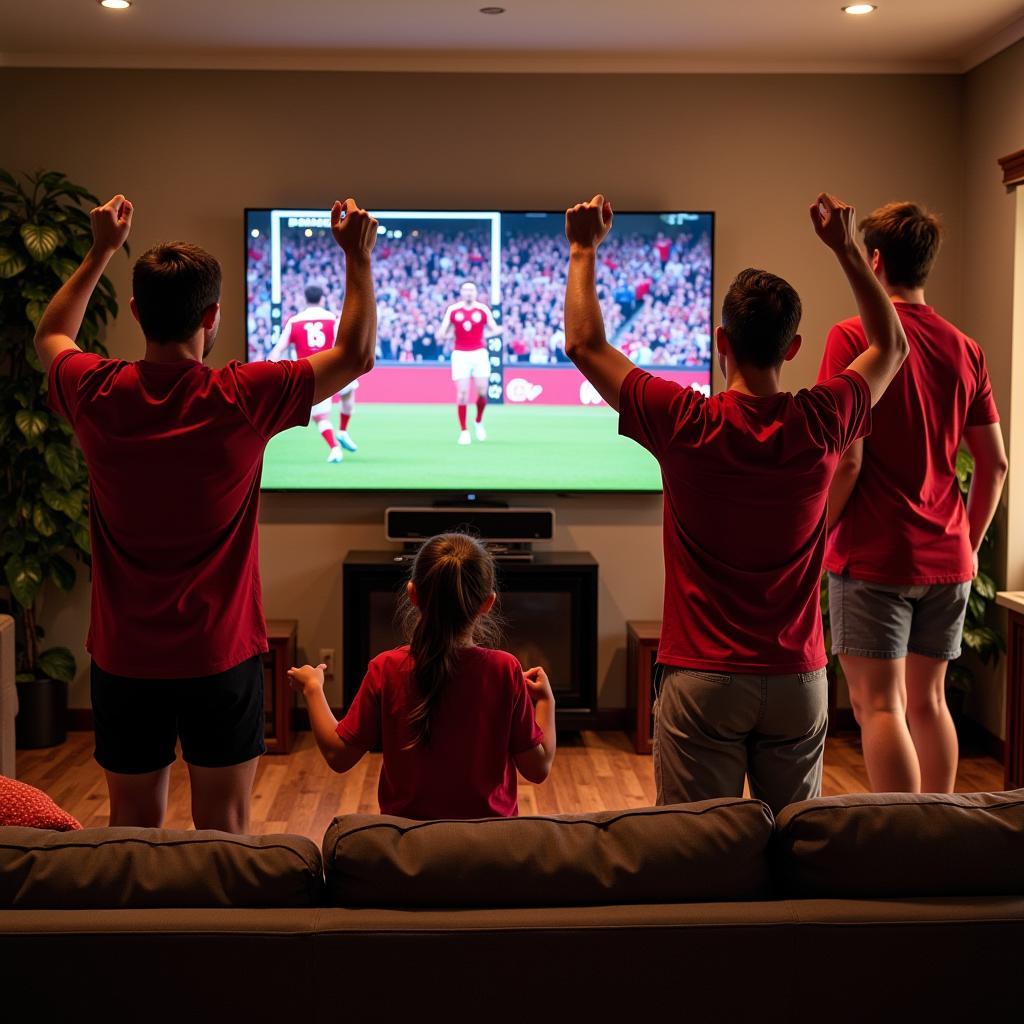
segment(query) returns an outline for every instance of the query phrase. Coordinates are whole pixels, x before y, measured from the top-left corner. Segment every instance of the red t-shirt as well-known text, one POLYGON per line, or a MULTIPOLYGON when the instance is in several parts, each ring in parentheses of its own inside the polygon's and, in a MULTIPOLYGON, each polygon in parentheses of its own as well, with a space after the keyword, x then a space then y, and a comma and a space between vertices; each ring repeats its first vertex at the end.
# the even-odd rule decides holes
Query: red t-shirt
MULTIPOLYGON (((861 474, 839 521, 829 534, 825 562, 827 570, 862 580, 892 584, 960 583, 974 577, 968 521, 955 476, 955 458, 965 427, 999 422, 984 357, 980 347, 926 305, 897 302, 895 306, 910 344, 910 354, 874 410, 872 434, 865 440, 861 474)), ((868 345, 859 318, 851 318, 834 326, 828 336, 819 377, 828 378, 849 365, 868 345)))
POLYGON ((519 661, 509 653, 475 646, 462 651, 456 673, 447 681, 431 722, 431 743, 409 747, 416 735, 408 720, 421 699, 411 675, 410 649, 406 646, 380 654, 370 662, 363 683, 336 732, 348 744, 366 749, 380 747, 384 754, 379 786, 380 812, 422 820, 515 816, 518 812, 515 755, 536 747, 542 740, 519 661))
POLYGON ((460 304, 453 307, 450 318, 453 326, 455 339, 454 348, 458 351, 475 351, 485 347, 485 331, 489 312, 486 306, 480 303, 475 303, 470 307, 460 304))
POLYGON ((660 462, 664 488, 664 551, 666 578, 659 662, 676 667, 737 674, 784 674, 817 670, 826 664, 819 604, 819 591, 825 542, 827 492, 837 461, 849 444, 870 428, 870 391, 856 372, 847 372, 811 389, 756 398, 730 390, 707 398, 694 390, 635 369, 624 380, 620 395, 620 432, 646 447, 660 462))
POLYGON ((218 371, 191 359, 171 363, 127 362, 70 349, 56 358, 49 372, 51 406, 71 422, 89 467, 92 558, 92 601, 88 648, 99 667, 118 675, 148 678, 198 677, 223 671, 267 649, 259 575, 257 529, 260 480, 264 447, 274 433, 308 422, 313 394, 313 373, 308 361, 231 363, 218 371))
POLYGON ((311 307, 291 317, 281 333, 287 332, 288 342, 294 347, 296 355, 300 360, 333 347, 337 317, 324 307, 311 307))

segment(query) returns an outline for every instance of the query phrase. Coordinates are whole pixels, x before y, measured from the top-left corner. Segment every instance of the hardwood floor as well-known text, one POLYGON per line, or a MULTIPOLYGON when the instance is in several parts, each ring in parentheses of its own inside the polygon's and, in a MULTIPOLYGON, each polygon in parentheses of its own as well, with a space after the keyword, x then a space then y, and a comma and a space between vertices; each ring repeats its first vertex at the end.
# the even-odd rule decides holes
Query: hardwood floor
MULTIPOLYGON (((253 796, 252 829, 254 833, 286 832, 306 835, 318 843, 335 815, 350 813, 376 813, 380 755, 370 753, 346 775, 334 775, 322 760, 309 732, 300 732, 290 755, 266 755, 260 763, 253 796)), ((520 781, 520 814, 552 814, 653 805, 655 793, 650 756, 635 755, 625 734, 615 732, 585 732, 577 736, 562 737, 551 778, 539 787, 520 781)), ((107 825, 108 806, 103 773, 92 758, 92 732, 76 732, 59 748, 17 752, 18 778, 41 789, 88 828, 107 825)), ((825 795, 867 790, 867 779, 856 735, 830 738, 826 747, 823 790, 825 795)), ((961 758, 957 788, 961 791, 985 791, 1002 789, 1002 767, 990 757, 968 755, 961 758)), ((187 771, 179 758, 173 769, 166 828, 191 828, 187 771)))

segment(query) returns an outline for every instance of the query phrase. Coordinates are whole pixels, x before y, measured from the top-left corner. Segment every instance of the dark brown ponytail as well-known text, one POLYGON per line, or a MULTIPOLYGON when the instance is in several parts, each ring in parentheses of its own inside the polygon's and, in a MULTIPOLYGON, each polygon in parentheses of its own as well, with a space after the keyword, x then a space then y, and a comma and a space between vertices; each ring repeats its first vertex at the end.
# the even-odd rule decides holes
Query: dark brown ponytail
POLYGON ((480 542, 464 533, 446 533, 429 539, 422 545, 413 563, 411 578, 416 593, 417 605, 406 602, 405 621, 413 665, 412 676, 421 698, 409 717, 416 736, 413 743, 430 743, 432 719, 446 684, 455 670, 461 647, 466 643, 496 643, 497 629, 491 617, 478 614, 495 587, 494 561, 480 542))

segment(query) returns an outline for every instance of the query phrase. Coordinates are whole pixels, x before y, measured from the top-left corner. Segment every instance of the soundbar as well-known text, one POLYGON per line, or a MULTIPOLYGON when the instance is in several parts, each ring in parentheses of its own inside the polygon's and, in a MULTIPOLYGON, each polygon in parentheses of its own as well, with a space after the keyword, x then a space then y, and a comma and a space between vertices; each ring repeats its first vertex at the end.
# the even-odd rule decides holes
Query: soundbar
POLYGON ((407 543, 419 541, 443 532, 466 532, 488 543, 526 544, 536 541, 548 541, 554 538, 555 520, 554 509, 545 508, 438 507, 389 507, 384 511, 387 540, 407 543))

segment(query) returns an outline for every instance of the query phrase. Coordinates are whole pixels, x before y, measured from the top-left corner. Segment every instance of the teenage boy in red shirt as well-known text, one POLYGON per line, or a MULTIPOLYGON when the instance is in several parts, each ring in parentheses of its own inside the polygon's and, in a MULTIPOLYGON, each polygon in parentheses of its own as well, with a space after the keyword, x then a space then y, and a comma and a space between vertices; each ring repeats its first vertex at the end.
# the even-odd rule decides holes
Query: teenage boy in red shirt
POLYGON ((202 362, 214 344, 220 320, 221 267, 211 255, 189 243, 159 244, 142 255, 134 266, 131 308, 146 338, 145 358, 133 363, 81 351, 75 341, 88 302, 110 259, 128 238, 134 208, 122 194, 91 212, 94 243, 82 263, 52 299, 39 324, 34 345, 49 378, 50 404, 72 424, 90 470, 90 522, 92 547, 91 688, 96 736, 96 759, 105 770, 110 798, 110 824, 159 827, 165 814, 170 771, 179 737, 190 778, 194 826, 246 832, 251 790, 263 744, 263 654, 268 648, 261 601, 257 532, 259 489, 264 447, 275 433, 308 422, 311 406, 337 392, 373 366, 376 320, 370 258, 378 223, 350 199, 332 207, 332 232, 346 256, 346 299, 336 346, 305 360, 228 365, 214 370, 202 362))
POLYGON ((766 271, 746 270, 738 275, 725 298, 716 344, 727 390, 711 397, 643 372, 606 341, 595 284, 596 249, 613 224, 611 206, 599 195, 566 211, 570 258, 565 312, 568 355, 619 415, 619 430, 651 451, 661 464, 664 488, 665 597, 659 663, 665 667, 655 712, 654 766, 659 804, 741 795, 746 774, 752 791, 776 812, 789 803, 819 795, 827 714, 826 662, 819 605, 828 487, 841 453, 870 428, 870 412, 906 356, 907 342, 891 304, 855 242, 854 209, 823 193, 810 209, 816 233, 836 255, 857 300, 871 344, 845 371, 816 387, 794 395, 780 390, 781 365, 799 351, 800 298, 788 283, 766 271))
MULTIPOLYGON (((875 791, 952 792, 955 782, 959 745, 943 692, 948 662, 960 655, 964 619, 980 545, 996 509, 1007 470, 1007 460, 983 353, 978 345, 925 304, 924 286, 940 244, 941 228, 937 218, 913 203, 897 202, 874 211, 860 225, 873 272, 893 302, 910 344, 910 354, 875 411, 872 436, 851 446, 837 470, 829 497, 830 529, 825 561, 829 579, 833 651, 839 655, 859 725, 870 783, 875 791), (966 510, 956 482, 956 453, 962 441, 976 458, 966 510)), ((862 323, 857 317, 835 324, 828 336, 819 378, 825 380, 859 356, 867 344, 862 323)))

